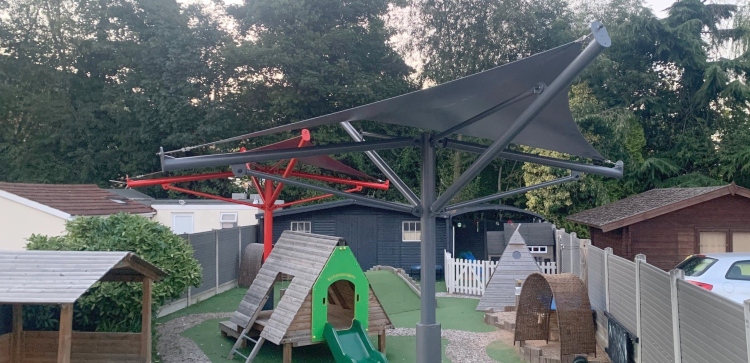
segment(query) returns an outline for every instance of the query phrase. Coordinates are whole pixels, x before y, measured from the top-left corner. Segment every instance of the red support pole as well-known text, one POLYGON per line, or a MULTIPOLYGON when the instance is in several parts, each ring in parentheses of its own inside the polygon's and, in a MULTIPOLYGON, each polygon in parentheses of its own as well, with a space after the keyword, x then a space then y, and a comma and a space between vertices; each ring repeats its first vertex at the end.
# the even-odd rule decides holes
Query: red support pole
POLYGON ((209 199, 219 200, 231 203, 249 206, 262 209, 263 205, 256 204, 248 202, 241 200, 226 198, 214 195, 173 186, 169 184, 162 184, 162 188, 166 190, 171 190, 183 193, 206 198, 209 199))
POLYGON ((264 195, 265 200, 264 209, 264 245, 263 262, 267 259, 271 252, 273 245, 273 212, 275 200, 271 199, 274 191, 273 182, 267 179, 263 181, 265 190, 264 195))

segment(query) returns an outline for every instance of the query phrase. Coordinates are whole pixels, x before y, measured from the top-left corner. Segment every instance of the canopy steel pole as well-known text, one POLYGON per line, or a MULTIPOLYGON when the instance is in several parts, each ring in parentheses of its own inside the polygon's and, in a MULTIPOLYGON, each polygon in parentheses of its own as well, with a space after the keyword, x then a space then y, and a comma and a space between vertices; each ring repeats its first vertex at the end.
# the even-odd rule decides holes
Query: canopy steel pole
MULTIPOLYGON (((386 178, 392 182, 394 186, 407 200, 412 206, 417 206, 420 202, 418 197, 414 193, 402 180, 382 158, 376 151, 365 151, 366 155, 386 177, 386 178)), ((364 142, 364 138, 362 136, 350 123, 345 121, 340 123, 343 129, 357 142, 364 142)))
POLYGON ((364 196, 348 193, 345 191, 298 181, 297 180, 285 178, 280 176, 246 169, 244 164, 240 165, 233 165, 232 168, 235 175, 240 176, 248 175, 258 178, 281 182, 287 185, 314 190, 362 202, 363 205, 367 205, 391 209, 409 213, 413 213, 413 207, 405 204, 384 201, 364 196))
MULTIPOLYGON (((617 161, 613 167, 585 164, 572 161, 519 152, 505 150, 499 153, 497 157, 509 160, 532 163, 582 172, 584 173, 616 178, 622 178, 623 174, 623 161, 617 161)), ((486 150, 486 146, 473 143, 449 139, 443 139, 441 142, 445 148, 481 154, 486 150)))
POLYGON ((477 159, 432 205, 430 211, 438 213, 472 180, 510 144, 513 140, 543 109, 549 103, 561 92, 567 89, 573 81, 611 42, 603 25, 597 21, 591 24, 594 39, 589 44, 529 106, 513 123, 502 136, 493 142, 477 159))
POLYGON ((162 155, 162 171, 172 171, 188 169, 223 166, 243 163, 268 161, 324 155, 344 153, 415 146, 418 141, 413 138, 398 138, 394 139, 373 141, 357 143, 349 143, 330 145, 260 151, 251 151, 175 158, 162 155))
POLYGON ((572 181, 576 181, 580 179, 580 173, 573 173, 572 175, 537 184, 516 189, 487 196, 464 202, 453 204, 446 207, 446 212, 452 211, 496 200, 538 189, 547 187, 572 181))
POLYGON ((428 133, 423 133, 422 138, 421 152, 422 156, 421 175, 421 217, 420 221, 421 235, 421 320, 416 326, 416 337, 417 363, 435 363, 441 361, 441 325, 436 322, 436 297, 435 293, 436 273, 436 215, 430 212, 430 207, 435 199, 436 193, 436 164, 435 147, 428 133))

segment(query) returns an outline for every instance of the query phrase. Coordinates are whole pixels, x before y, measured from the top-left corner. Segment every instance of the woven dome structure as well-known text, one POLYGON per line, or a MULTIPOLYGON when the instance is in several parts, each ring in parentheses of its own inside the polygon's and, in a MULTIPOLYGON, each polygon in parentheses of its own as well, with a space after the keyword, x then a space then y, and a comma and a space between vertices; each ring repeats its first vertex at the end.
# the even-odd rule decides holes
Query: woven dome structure
POLYGON ((516 316, 516 324, 514 341, 539 340, 548 340, 551 308, 553 297, 555 302, 560 339, 560 356, 572 354, 587 354, 596 352, 595 329, 591 308, 586 287, 579 277, 570 273, 550 275, 545 275, 536 273, 528 276, 523 285, 520 296, 516 316))

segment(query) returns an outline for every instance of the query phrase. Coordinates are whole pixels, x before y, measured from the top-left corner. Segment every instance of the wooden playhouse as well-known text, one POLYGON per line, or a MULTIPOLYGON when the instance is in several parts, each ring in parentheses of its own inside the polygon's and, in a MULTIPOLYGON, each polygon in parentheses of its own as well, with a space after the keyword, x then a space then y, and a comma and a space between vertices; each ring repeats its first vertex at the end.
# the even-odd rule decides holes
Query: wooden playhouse
POLYGON ((96 362, 151 363, 152 350, 151 315, 151 289, 153 281, 158 281, 166 275, 163 271, 132 253, 127 252, 61 251, 0 251, 0 304, 12 306, 12 328, 10 332, 0 335, 0 363, 45 363, 96 362), (72 330, 73 305, 91 286, 99 282, 139 282, 143 284, 142 312, 142 331, 137 333, 77 332, 72 330), (61 305, 59 331, 23 331, 22 307, 29 304, 61 305))
POLYGON ((219 323, 223 335, 239 338, 230 352, 230 359, 247 339, 257 343, 245 361, 251 362, 265 341, 283 346, 283 362, 291 362, 292 347, 328 342, 334 354, 346 354, 347 347, 337 346, 330 334, 343 333, 361 326, 360 336, 362 345, 372 347, 367 334, 378 334, 378 351, 385 353, 385 330, 393 327, 388 317, 374 293, 356 259, 344 240, 336 237, 289 231, 284 231, 230 321, 219 323), (274 285, 284 275, 291 277, 291 281, 274 310, 261 310, 274 290, 274 285))

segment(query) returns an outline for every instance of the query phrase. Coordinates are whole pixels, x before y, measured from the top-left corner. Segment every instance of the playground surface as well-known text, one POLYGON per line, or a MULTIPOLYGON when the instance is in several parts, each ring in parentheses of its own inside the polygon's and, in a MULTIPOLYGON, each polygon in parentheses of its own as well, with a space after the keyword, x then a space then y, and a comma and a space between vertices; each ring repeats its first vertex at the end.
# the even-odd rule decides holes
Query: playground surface
MULTIPOLYGON (((235 288, 182 310, 158 319, 160 337, 159 352, 164 363, 191 361, 209 363, 230 362, 226 357, 235 340, 221 337, 218 327, 220 321, 224 320, 234 312, 245 293, 246 288, 235 288)), ((443 326, 442 348, 443 362, 480 363, 489 362, 518 363, 523 362, 517 356, 513 347, 501 341, 502 332, 484 323, 484 314, 474 311, 479 300, 453 297, 438 297, 437 318, 443 326)), ((390 362, 415 362, 415 325, 420 319, 420 300, 399 277, 389 271, 372 271, 365 274, 396 329, 388 331, 386 356, 390 362)), ((293 348, 293 360, 314 363, 333 362, 333 357, 327 345, 319 344, 310 346, 293 348)), ((262 363, 281 362, 282 348, 273 344, 266 344, 254 362, 262 363)), ((435 289, 445 292, 444 285, 439 282, 435 289)), ((242 361, 239 356, 234 361, 242 361)))

